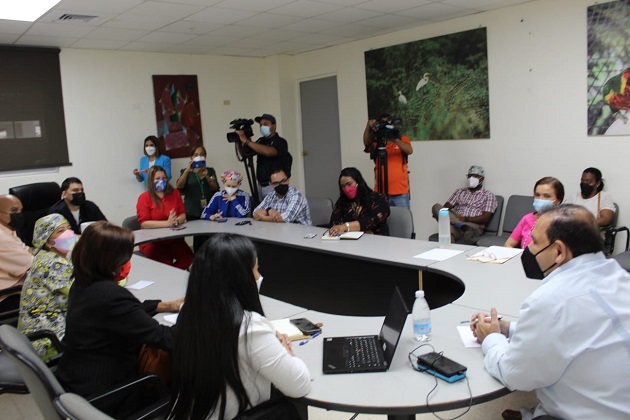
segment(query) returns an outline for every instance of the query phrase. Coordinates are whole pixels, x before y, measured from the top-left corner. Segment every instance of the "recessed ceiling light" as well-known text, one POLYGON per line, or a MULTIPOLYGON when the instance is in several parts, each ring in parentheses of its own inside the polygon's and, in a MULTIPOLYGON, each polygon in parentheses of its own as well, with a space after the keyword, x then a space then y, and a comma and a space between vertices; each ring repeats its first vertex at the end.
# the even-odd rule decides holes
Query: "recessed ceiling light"
POLYGON ((11 20, 26 21, 33 22, 43 15, 55 6, 61 0, 19 0, 17 1, 9 1, 5 2, 0 10, 0 19, 11 20))

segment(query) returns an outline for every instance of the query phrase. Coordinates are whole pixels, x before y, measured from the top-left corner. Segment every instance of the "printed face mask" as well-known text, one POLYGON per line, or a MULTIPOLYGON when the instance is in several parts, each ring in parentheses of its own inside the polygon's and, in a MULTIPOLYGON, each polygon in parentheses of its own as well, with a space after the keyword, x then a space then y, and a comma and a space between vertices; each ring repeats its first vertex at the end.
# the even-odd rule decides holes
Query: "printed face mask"
POLYGON ((159 179, 154 182, 154 186, 156 191, 161 192, 165 191, 167 185, 167 181, 164 179, 159 179))

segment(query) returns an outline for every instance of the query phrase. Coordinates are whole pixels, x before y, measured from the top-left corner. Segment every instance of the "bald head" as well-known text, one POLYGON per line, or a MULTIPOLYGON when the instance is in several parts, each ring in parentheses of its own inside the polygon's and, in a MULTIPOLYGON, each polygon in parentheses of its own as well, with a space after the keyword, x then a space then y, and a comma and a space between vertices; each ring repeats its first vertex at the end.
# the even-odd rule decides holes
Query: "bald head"
POLYGON ((15 196, 9 194, 5 195, 0 195, 0 223, 6 227, 15 231, 15 227, 11 226, 11 214, 21 214, 22 210, 22 204, 20 200, 15 196))
POLYGON ((561 241, 568 247, 574 258, 583 254, 599 252, 603 250, 603 243, 599 227, 597 225, 595 217, 585 208, 581 206, 572 204, 562 204, 564 205, 554 206, 547 209, 541 213, 538 222, 546 226, 546 235, 550 243, 557 241, 561 241))

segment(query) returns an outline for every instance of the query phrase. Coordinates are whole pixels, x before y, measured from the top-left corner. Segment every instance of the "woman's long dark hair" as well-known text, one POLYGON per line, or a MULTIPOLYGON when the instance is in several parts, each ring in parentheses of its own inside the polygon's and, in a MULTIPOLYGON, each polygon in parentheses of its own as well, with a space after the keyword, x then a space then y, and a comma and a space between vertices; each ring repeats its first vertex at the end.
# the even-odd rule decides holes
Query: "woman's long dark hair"
POLYGON ((173 386, 169 419, 199 419, 208 417, 217 410, 220 420, 224 419, 228 386, 233 391, 237 399, 240 412, 248 408, 250 402, 240 376, 238 342, 242 323, 248 329, 249 319, 244 311, 263 313, 253 272, 257 257, 255 246, 248 238, 234 234, 214 234, 195 255, 190 273, 185 302, 179 315, 173 352, 173 386))
POLYGON ((342 177, 350 177, 357 182, 358 186, 357 195, 357 199, 362 206, 370 205, 370 203, 366 201, 373 190, 368 186, 359 170, 353 167, 348 167, 341 170, 339 177, 338 185, 340 194, 338 201, 338 203, 343 203, 344 206, 349 206, 353 200, 348 199, 342 189, 340 182, 342 177))

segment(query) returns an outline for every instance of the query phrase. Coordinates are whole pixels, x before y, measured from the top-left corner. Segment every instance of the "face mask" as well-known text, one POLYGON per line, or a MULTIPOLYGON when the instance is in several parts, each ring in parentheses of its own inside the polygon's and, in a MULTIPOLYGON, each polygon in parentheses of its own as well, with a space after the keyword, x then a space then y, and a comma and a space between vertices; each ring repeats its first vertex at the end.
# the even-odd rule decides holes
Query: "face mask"
POLYGON ((54 240, 54 246, 59 252, 67 253, 72 250, 75 244, 77 239, 76 235, 72 229, 68 229, 55 239, 54 240))
POLYGON ((74 205, 80 206, 84 204, 86 200, 85 193, 81 192, 77 193, 73 193, 72 196, 70 203, 74 205))
POLYGON ((201 156, 198 156, 193 158, 193 163, 192 161, 191 168, 194 169, 201 168, 205 168, 206 166, 206 164, 205 157, 201 156))
POLYGON ((115 281, 122 287, 124 287, 127 281, 127 278, 130 272, 131 266, 131 260, 130 260, 122 266, 120 271, 115 278, 115 281))
POLYGON ((541 212, 546 209, 553 206, 553 204, 555 200, 534 199, 533 206, 536 212, 541 212))
POLYGON ((144 148, 148 156, 152 156, 156 152, 156 148, 152 146, 148 146, 144 148))
POLYGON ((479 183, 479 179, 473 176, 472 176, 468 178, 468 182, 469 188, 474 188, 478 187, 479 183))
POLYGON ((358 190, 358 185, 354 186, 347 186, 343 187, 342 191, 343 191, 347 198, 352 200, 356 198, 358 190))
POLYGON ((259 292, 260 292, 260 288, 263 280, 263 276, 261 274, 260 277, 256 280, 256 284, 259 292))
POLYGON ((589 195, 592 193, 595 187, 590 185, 591 184, 584 183, 580 183, 580 187, 582 195, 588 196, 589 195))
POLYGON ((285 184, 280 184, 274 188, 275 191, 278 195, 283 196, 287 194, 289 187, 289 185, 285 184))
POLYGON ((271 132, 271 131, 270 127, 266 126, 261 126, 260 128, 260 132, 263 137, 267 137, 270 136, 271 132))
POLYGON ((238 188, 234 187, 225 187, 225 190, 228 196, 231 196, 235 194, 238 190, 238 188))
POLYGON ((14 230, 18 230, 23 226, 25 221, 24 214, 20 212, 21 213, 11 213, 10 216, 10 220, 8 224, 9 227, 14 230))
POLYGON ((544 273, 548 271, 556 265, 556 263, 553 264, 545 270, 541 269, 536 259, 536 256, 543 252, 554 243, 551 243, 537 253, 533 255, 528 247, 525 248, 521 256, 521 260, 522 264, 526 277, 533 279, 541 280, 545 277, 544 273))
POLYGON ((159 179, 154 182, 155 191, 156 190, 157 192, 161 192, 165 191, 167 185, 167 181, 164 179, 159 179))

